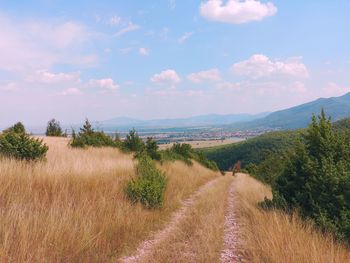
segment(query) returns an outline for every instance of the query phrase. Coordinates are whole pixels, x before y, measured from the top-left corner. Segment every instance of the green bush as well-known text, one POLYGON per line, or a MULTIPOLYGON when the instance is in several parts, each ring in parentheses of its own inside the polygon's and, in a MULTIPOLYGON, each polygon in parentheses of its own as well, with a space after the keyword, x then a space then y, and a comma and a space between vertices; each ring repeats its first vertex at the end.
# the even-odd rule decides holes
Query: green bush
POLYGON ((55 120, 56 119, 52 119, 48 122, 46 132, 46 136, 49 136, 62 137, 63 135, 62 129, 60 125, 59 121, 55 120))
POLYGON ((137 177, 129 182, 128 182, 126 186, 125 191, 129 199, 134 203, 139 202, 148 208, 160 208, 163 204, 165 190, 166 188, 167 180, 164 174, 156 168, 155 164, 149 156, 144 154, 138 158, 137 173, 137 177))
POLYGON ((42 140, 30 137, 30 136, 24 133, 18 133, 14 131, 7 132, 0 135, 0 155, 7 157, 12 158, 31 161, 40 160, 44 158, 48 149, 48 147, 44 144, 42 140))
POLYGON ((158 160, 158 162, 161 158, 161 155, 158 150, 158 148, 159 148, 157 143, 153 138, 149 137, 146 142, 145 148, 147 153, 153 160, 158 160))
POLYGON ((122 148, 127 151, 137 152, 141 152, 145 149, 145 145, 144 143, 137 133, 135 129, 132 129, 126 137, 122 144, 122 148))
POLYGON ((179 160, 184 162, 188 165, 192 165, 193 164, 192 160, 194 160, 198 162, 204 166, 212 170, 217 171, 219 170, 215 162, 213 161, 208 160, 208 159, 203 153, 199 151, 195 151, 191 146, 190 144, 185 144, 175 143, 171 148, 163 151, 161 151, 161 160, 164 161, 172 161, 179 160))
POLYGON ((20 122, 18 122, 9 128, 3 131, 3 133, 8 133, 13 132, 19 134, 25 134, 26 132, 24 125, 20 122))
POLYGON ((110 136, 101 131, 94 131, 89 121, 87 120, 86 120, 78 135, 77 136, 74 130, 72 133, 72 140, 70 144, 73 147, 78 147, 82 148, 87 146, 96 147, 105 147, 103 146, 117 147, 118 145, 117 141, 113 140, 110 136))
POLYGON ((293 151, 287 156, 285 168, 282 173, 277 179, 273 187, 273 202, 274 206, 290 211, 297 209, 304 218, 313 219, 316 224, 323 230, 332 232, 338 237, 346 240, 350 243, 350 136, 343 133, 338 133, 332 129, 330 119, 327 119, 323 110, 319 118, 313 117, 312 122, 308 128, 303 141, 296 144, 293 151))

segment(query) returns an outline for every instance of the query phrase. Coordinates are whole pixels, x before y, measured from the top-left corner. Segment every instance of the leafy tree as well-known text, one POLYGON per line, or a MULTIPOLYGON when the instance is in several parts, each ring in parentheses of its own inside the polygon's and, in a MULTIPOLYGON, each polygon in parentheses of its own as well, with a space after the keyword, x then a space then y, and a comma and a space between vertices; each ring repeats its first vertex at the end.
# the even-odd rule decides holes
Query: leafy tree
POLYGON ((123 141, 123 145, 122 145, 125 150, 137 152, 141 152, 144 150, 145 146, 144 142, 142 140, 137 133, 135 129, 132 129, 126 137, 127 138, 123 141))
POLYGON ((330 119, 326 117, 323 110, 318 118, 314 116, 304 136, 304 142, 301 141, 295 145, 294 151, 289 154, 284 171, 277 179, 273 189, 273 202, 276 206, 285 208, 289 211, 297 208, 303 217, 313 219, 321 229, 334 232, 338 237, 343 238, 350 242, 350 137, 342 133, 335 132, 332 128, 330 119))
POLYGON ((48 122, 46 132, 46 136, 54 136, 58 137, 63 136, 62 132, 62 128, 61 127, 59 121, 55 120, 56 119, 52 119, 48 122))

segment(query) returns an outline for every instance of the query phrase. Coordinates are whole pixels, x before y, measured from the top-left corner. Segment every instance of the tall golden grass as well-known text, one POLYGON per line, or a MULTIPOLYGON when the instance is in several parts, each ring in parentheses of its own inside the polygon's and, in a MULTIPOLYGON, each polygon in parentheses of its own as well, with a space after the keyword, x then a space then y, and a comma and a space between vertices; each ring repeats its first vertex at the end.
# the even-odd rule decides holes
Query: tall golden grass
POLYGON ((341 263, 350 262, 350 252, 345 246, 337 242, 329 235, 319 233, 310 223, 303 221, 295 214, 291 216, 279 211, 265 211, 258 208, 257 203, 263 200, 265 196, 271 199, 271 192, 270 188, 250 177, 243 174, 238 174, 235 179, 239 210, 239 220, 241 224, 243 248, 244 248, 248 262, 289 263, 295 262, 302 263, 341 263))
POLYGON ((47 157, 47 161, 33 164, 7 159, 0 159, 0 262, 104 262, 112 261, 122 254, 132 251, 140 241, 146 238, 150 232, 162 227, 169 218, 170 214, 179 206, 181 200, 185 199, 200 186, 217 175, 195 163, 191 168, 180 162, 165 164, 160 168, 166 172, 169 179, 165 197, 164 209, 158 210, 148 210, 139 205, 132 205, 126 198, 123 191, 125 183, 134 173, 135 162, 131 155, 124 154, 115 149, 108 148, 94 149, 72 149, 67 146, 68 140, 59 138, 44 138, 50 148, 47 157))

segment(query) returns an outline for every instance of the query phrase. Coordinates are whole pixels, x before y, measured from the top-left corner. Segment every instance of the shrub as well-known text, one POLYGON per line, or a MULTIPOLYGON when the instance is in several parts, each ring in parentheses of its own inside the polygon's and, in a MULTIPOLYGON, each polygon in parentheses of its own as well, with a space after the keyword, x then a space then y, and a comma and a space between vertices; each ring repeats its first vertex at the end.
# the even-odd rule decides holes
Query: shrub
POLYGON ((283 172, 277 179, 273 189, 273 204, 278 207, 284 208, 288 211, 298 209, 303 217, 312 219, 322 230, 334 232, 337 236, 350 242, 350 136, 338 133, 332 130, 330 119, 327 119, 323 110, 318 119, 314 116, 310 125, 304 137, 304 143, 300 142, 294 146, 294 151, 290 153, 283 172))
POLYGON ((137 133, 135 129, 132 129, 126 137, 127 138, 123 141, 122 146, 124 150, 136 152, 141 152, 144 150, 145 146, 144 142, 141 139, 137 133))
POLYGON ((20 133, 14 131, 4 133, 0 135, 0 153, 2 156, 24 160, 32 161, 39 160, 44 158, 48 149, 48 147, 44 144, 42 140, 33 138, 26 134, 21 132, 20 133))
POLYGON ((55 120, 56 119, 52 119, 48 122, 46 132, 46 136, 54 136, 59 137, 63 136, 62 128, 61 127, 59 121, 55 120))
POLYGON ((158 160, 158 162, 161 158, 161 156, 158 150, 159 147, 158 147, 157 143, 153 138, 149 137, 146 142, 146 146, 145 146, 147 154, 154 160, 158 160))
POLYGON ((72 140, 70 144, 73 147, 78 147, 82 148, 87 146, 96 147, 103 147, 105 146, 116 147, 118 146, 116 142, 109 136, 103 132, 101 131, 94 131, 89 121, 87 120, 86 120, 78 135, 77 136, 74 130, 72 132, 72 140))
POLYGON ((4 133, 8 133, 13 132, 19 134, 25 134, 26 132, 24 125, 20 122, 18 122, 9 128, 3 131, 4 133))
POLYGON ((179 160, 184 162, 189 165, 193 164, 192 160, 194 160, 198 162, 204 166, 212 170, 217 171, 219 170, 215 162, 213 161, 208 160, 208 159, 202 152, 193 150, 193 149, 190 144, 185 144, 175 143, 171 148, 161 152, 161 160, 164 161, 170 161, 179 160))
POLYGON ((149 156, 144 154, 138 158, 137 173, 137 177, 129 182, 128 182, 126 186, 125 191, 129 199, 134 203, 139 202, 148 208, 158 208, 162 206, 164 198, 164 193, 166 188, 167 180, 164 174, 156 168, 155 164, 149 156))

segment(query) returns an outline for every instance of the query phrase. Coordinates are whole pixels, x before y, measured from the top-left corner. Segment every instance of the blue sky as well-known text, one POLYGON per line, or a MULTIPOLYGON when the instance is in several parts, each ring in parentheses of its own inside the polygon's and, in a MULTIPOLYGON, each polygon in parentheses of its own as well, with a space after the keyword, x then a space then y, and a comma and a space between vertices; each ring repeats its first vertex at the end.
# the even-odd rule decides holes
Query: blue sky
POLYGON ((86 117, 95 120, 103 120, 119 116, 126 116, 143 119, 183 117, 211 113, 254 113, 282 109, 320 97, 338 96, 350 91, 350 1, 345 0, 329 1, 324 0, 294 1, 221 0, 107 1, 58 1, 50 0, 24 1, 0 1, 0 126, 6 126, 17 120, 33 125, 46 123, 52 116, 67 124, 79 122, 86 117))

